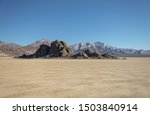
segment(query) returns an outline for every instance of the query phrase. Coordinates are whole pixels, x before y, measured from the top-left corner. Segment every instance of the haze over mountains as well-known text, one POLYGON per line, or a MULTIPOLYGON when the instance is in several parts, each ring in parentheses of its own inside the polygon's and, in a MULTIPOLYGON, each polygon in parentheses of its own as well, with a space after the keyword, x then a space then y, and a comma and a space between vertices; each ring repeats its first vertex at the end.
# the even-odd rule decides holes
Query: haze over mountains
MULTIPOLYGON (((105 43, 100 42, 96 42, 94 43, 81 43, 70 45, 71 48, 76 52, 84 51, 88 49, 96 50, 102 53, 108 53, 118 56, 150 56, 150 50, 142 50, 126 48, 120 48, 114 47, 110 45, 106 45, 105 43)), ((24 46, 23 46, 16 44, 12 43, 8 43, 0 41, 0 51, 1 55, 2 53, 9 56, 19 56, 25 54, 29 55, 34 53, 39 49, 42 44, 48 45, 49 46, 51 45, 51 41, 44 39, 37 41, 34 43, 24 46)))

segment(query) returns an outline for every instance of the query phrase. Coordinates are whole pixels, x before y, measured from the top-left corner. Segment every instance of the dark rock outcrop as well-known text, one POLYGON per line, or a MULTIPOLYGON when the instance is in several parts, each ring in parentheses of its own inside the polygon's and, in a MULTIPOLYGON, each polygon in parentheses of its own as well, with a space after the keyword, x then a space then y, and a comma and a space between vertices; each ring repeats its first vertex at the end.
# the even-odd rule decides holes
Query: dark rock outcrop
POLYGON ((51 45, 49 53, 50 58, 51 57, 69 57, 73 55, 73 51, 65 42, 56 40, 57 41, 52 42, 51 45))
POLYGON ((49 54, 50 46, 42 44, 39 49, 34 53, 36 54, 34 54, 36 58, 39 57, 43 57, 48 55, 49 54))
POLYGON ((98 51, 90 49, 85 50, 84 52, 88 57, 93 58, 101 58, 101 55, 98 51))
POLYGON ((102 54, 103 59, 104 58, 111 59, 117 59, 117 57, 107 53, 106 54, 102 54))
POLYGON ((57 41, 52 42, 51 45, 52 46, 42 44, 38 50, 33 54, 29 55, 24 54, 21 56, 18 57, 20 58, 38 58, 42 57, 49 58, 53 58, 58 57, 56 58, 60 57, 61 58, 70 57, 74 54, 73 51, 65 42, 56 40, 57 41))

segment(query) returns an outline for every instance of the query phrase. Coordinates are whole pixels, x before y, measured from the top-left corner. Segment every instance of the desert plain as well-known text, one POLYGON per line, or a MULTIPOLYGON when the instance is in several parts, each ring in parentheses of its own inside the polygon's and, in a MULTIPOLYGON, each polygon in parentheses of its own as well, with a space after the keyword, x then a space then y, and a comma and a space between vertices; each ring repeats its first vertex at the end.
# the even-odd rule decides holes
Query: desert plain
POLYGON ((8 57, 0 57, 0 98, 23 98, 21 97, 29 98, 62 98, 60 97, 67 98, 150 98, 150 58, 128 58, 125 60, 120 60, 118 59, 114 60, 102 59, 98 60, 90 59, 34 59, 20 59, 8 57))

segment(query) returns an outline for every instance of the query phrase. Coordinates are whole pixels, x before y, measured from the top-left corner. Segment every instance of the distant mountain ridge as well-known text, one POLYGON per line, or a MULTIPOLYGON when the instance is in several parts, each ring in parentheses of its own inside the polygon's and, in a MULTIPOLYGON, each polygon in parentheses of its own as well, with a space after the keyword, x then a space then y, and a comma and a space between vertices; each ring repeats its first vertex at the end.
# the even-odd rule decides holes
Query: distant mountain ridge
POLYGON ((52 44, 51 43, 49 40, 43 39, 38 41, 37 41, 34 43, 24 46, 18 45, 19 44, 8 43, 0 41, 0 51, 9 56, 19 56, 25 54, 30 54, 35 53, 38 48, 43 44, 48 45, 52 44))
POLYGON ((36 41, 36 42, 22 47, 23 49, 23 51, 24 49, 26 53, 24 54, 30 54, 35 53, 38 48, 43 44, 50 46, 51 45, 51 41, 44 39, 43 39, 36 41))
POLYGON ((22 53, 26 53, 21 49, 22 47, 23 46, 16 44, 12 43, 8 43, 0 41, 0 49, 1 53, 5 54, 9 56, 14 56, 18 55, 22 53))
MULTIPOLYGON (((90 43, 86 42, 88 43, 81 43, 70 45, 71 48, 76 52, 84 51, 88 49, 96 50, 100 52, 101 53, 107 53, 112 54, 118 56, 150 56, 150 50, 142 50, 141 48, 141 50, 126 48, 120 48, 114 47, 110 45, 106 45, 105 43, 99 42, 90 43)), ((50 41, 46 39, 41 39, 43 40, 39 40, 34 43, 24 46, 23 46, 16 44, 12 43, 8 43, 0 41, 0 49, 1 53, 5 54, 9 56, 19 56, 24 54, 28 54, 27 55, 35 53, 39 47, 43 44, 50 46, 51 45, 51 41, 50 41)))
POLYGON ((110 45, 107 45, 101 42, 96 42, 94 43, 81 43, 75 44, 71 46, 74 50, 78 52, 79 51, 83 51, 90 48, 91 49, 97 50, 102 53, 110 53, 114 55, 121 56, 143 56, 141 55, 146 56, 150 56, 150 50, 141 50, 126 48, 120 48, 114 47, 110 45))

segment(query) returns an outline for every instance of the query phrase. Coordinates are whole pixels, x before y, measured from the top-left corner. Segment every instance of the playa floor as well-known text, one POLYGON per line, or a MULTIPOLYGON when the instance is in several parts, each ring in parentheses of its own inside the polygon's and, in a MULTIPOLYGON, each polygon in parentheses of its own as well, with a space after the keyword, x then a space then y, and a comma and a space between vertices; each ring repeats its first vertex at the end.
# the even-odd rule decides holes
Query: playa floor
POLYGON ((124 98, 128 97, 131 98, 142 97, 142 98, 146 97, 150 97, 150 58, 127 58, 127 60, 90 60, 58 59, 17 59, 6 57, 0 57, 0 97, 6 97, 10 98, 17 97, 53 97, 78 98, 78 97, 99 98, 103 97, 104 98, 110 97, 111 98, 124 98))

